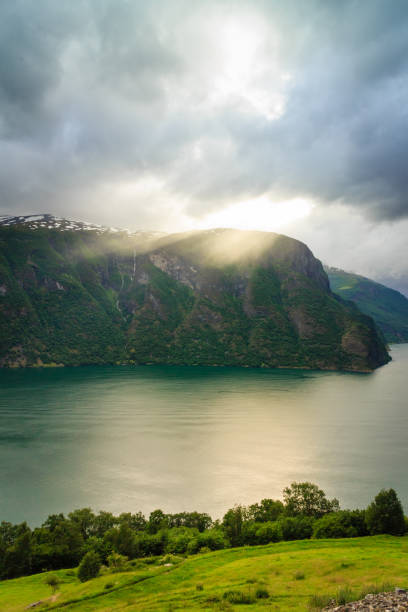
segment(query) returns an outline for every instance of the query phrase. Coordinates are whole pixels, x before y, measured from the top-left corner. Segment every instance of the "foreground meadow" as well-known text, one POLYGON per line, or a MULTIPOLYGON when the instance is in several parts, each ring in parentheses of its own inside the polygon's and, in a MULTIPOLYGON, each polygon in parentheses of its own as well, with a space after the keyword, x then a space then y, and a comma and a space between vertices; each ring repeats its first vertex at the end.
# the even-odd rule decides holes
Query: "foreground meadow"
POLYGON ((390 586, 408 586, 408 537, 377 536, 361 538, 330 540, 285 542, 263 546, 236 548, 183 558, 179 557, 138 560, 131 571, 103 575, 84 583, 80 583, 74 570, 51 572, 62 580, 54 596, 45 581, 47 573, 0 582, 0 610, 7 612, 18 612, 37 602, 35 609, 94 611, 132 610, 140 611, 207 610, 308 610, 315 595, 335 595, 347 588, 352 589, 356 594, 363 588, 380 587, 385 583, 390 586))

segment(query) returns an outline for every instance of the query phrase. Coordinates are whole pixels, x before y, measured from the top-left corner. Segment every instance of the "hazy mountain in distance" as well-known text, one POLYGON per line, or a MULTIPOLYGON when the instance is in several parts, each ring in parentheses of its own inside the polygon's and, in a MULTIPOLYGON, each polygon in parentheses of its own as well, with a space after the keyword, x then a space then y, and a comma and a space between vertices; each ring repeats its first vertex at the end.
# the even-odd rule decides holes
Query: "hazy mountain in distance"
POLYGON ((384 335, 385 339, 389 342, 408 342, 408 299, 401 293, 384 285, 357 274, 346 272, 340 269, 329 267, 325 267, 329 278, 332 291, 344 299, 353 301, 362 312, 372 317, 384 335))

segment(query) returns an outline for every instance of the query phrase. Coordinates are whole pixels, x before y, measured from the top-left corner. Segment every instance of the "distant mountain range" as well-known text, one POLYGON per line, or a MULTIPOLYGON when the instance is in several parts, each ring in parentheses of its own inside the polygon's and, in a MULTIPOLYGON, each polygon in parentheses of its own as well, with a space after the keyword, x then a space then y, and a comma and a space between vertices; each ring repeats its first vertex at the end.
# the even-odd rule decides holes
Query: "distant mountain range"
POLYGON ((0 220, 0 366, 7 367, 99 364, 107 363, 213 365, 330 369, 369 371, 387 362, 390 357, 372 319, 331 292, 327 275, 321 264, 303 243, 279 234, 220 229, 162 236, 154 233, 128 232, 60 219, 47 215, 33 215, 28 217, 8 217, 0 220))
POLYGON ((90 231, 102 234, 116 233, 123 234, 130 236, 143 236, 144 238, 155 239, 167 235, 163 232, 153 231, 149 232, 143 231, 131 231, 124 229, 113 227, 108 227, 101 225, 56 217, 50 214, 37 214, 39 215, 0 216, 0 227, 7 227, 22 226, 27 229, 57 229, 60 231, 90 231))
POLYGON ((408 342, 408 299, 397 291, 359 275, 330 267, 325 267, 333 291, 344 299, 353 301, 362 312, 373 318, 388 342, 408 342))

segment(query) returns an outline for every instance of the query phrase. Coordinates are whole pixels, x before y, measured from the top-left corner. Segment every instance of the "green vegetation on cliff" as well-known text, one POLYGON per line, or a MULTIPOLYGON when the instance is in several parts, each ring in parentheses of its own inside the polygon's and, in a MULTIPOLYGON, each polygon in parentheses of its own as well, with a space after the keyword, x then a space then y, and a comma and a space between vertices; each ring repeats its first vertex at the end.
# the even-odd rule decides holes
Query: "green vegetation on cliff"
POLYGON ((362 312, 372 317, 384 335, 385 339, 389 342, 408 342, 408 299, 397 291, 364 277, 335 268, 326 268, 332 291, 344 299, 353 301, 362 312))
POLYGON ((0 227, 0 365, 17 367, 114 363, 296 367, 368 371, 387 362, 389 357, 372 320, 331 293, 325 271, 306 246, 296 240, 270 233, 221 230, 174 235, 148 243, 142 237, 93 231, 61 231, 56 228, 30 228, 23 225, 0 227))

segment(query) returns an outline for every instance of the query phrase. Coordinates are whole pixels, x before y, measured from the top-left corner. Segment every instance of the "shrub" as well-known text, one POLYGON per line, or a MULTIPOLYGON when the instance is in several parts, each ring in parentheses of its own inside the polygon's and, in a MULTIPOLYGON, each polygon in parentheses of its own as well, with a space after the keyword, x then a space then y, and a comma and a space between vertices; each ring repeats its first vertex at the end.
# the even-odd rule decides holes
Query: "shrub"
POLYGON ((280 527, 282 534, 282 539, 286 541, 289 540, 297 540, 310 538, 312 534, 314 521, 311 517, 283 517, 277 521, 280 527))
POLYGON ((158 534, 151 535, 147 533, 140 533, 134 536, 135 554, 136 557, 140 557, 155 556, 163 554, 167 543, 167 535, 164 531, 163 533, 159 532, 158 534))
POLYGON ((214 604, 218 603, 221 601, 220 597, 216 595, 212 595, 212 596, 207 597, 205 601, 207 602, 205 603, 214 604))
POLYGON ((305 574, 303 572, 299 571, 297 571, 294 575, 294 579, 297 580, 301 580, 305 579, 305 574))
POLYGON ((195 537, 189 541, 186 552, 189 554, 196 554, 199 550, 201 553, 203 548, 211 550, 217 550, 226 548, 228 544, 224 534, 220 529, 215 528, 199 534, 195 537))
POLYGON ((255 533, 256 543, 261 544, 267 544, 271 542, 277 542, 282 540, 282 530, 280 524, 277 522, 266 522, 261 524, 258 528, 255 533))
POLYGON ((119 572, 124 571, 125 568, 127 563, 128 559, 126 556, 113 552, 108 557, 108 563, 110 571, 115 572, 119 572))
POLYGON ((87 581, 98 576, 100 570, 101 564, 100 558, 98 554, 94 552, 90 551, 83 558, 79 566, 78 571, 78 577, 81 582, 87 581))
POLYGON ((313 530, 313 538, 319 539, 326 538, 346 538, 357 537, 359 534, 353 523, 352 517, 349 515, 352 513, 345 511, 340 511, 333 514, 328 514, 316 521, 313 530))
POLYGON ((45 584, 46 584, 51 587, 53 593, 55 593, 61 581, 60 580, 58 576, 53 574, 51 574, 46 576, 44 580, 45 584))
POLYGON ((184 554, 186 551, 187 553, 189 542, 198 536, 198 530, 190 528, 182 527, 170 529, 168 533, 168 538, 166 546, 166 552, 170 553, 179 554, 184 554))
POLYGON ((270 595, 267 589, 263 588, 258 588, 255 593, 256 600, 257 599, 266 599, 270 597, 270 595))
POLYGON ((321 594, 315 594, 310 597, 308 604, 308 609, 312 611, 320 612, 324 608, 329 605, 332 601, 331 595, 321 594))
POLYGON ((365 514, 367 528, 372 535, 383 533, 387 533, 393 535, 403 535, 405 532, 405 521, 402 506, 394 489, 385 490, 383 488, 368 507, 365 514))
POLYGON ((255 602, 255 599, 249 592, 245 593, 242 591, 235 590, 231 590, 223 593, 223 598, 227 601, 232 604, 250 604, 255 602))

